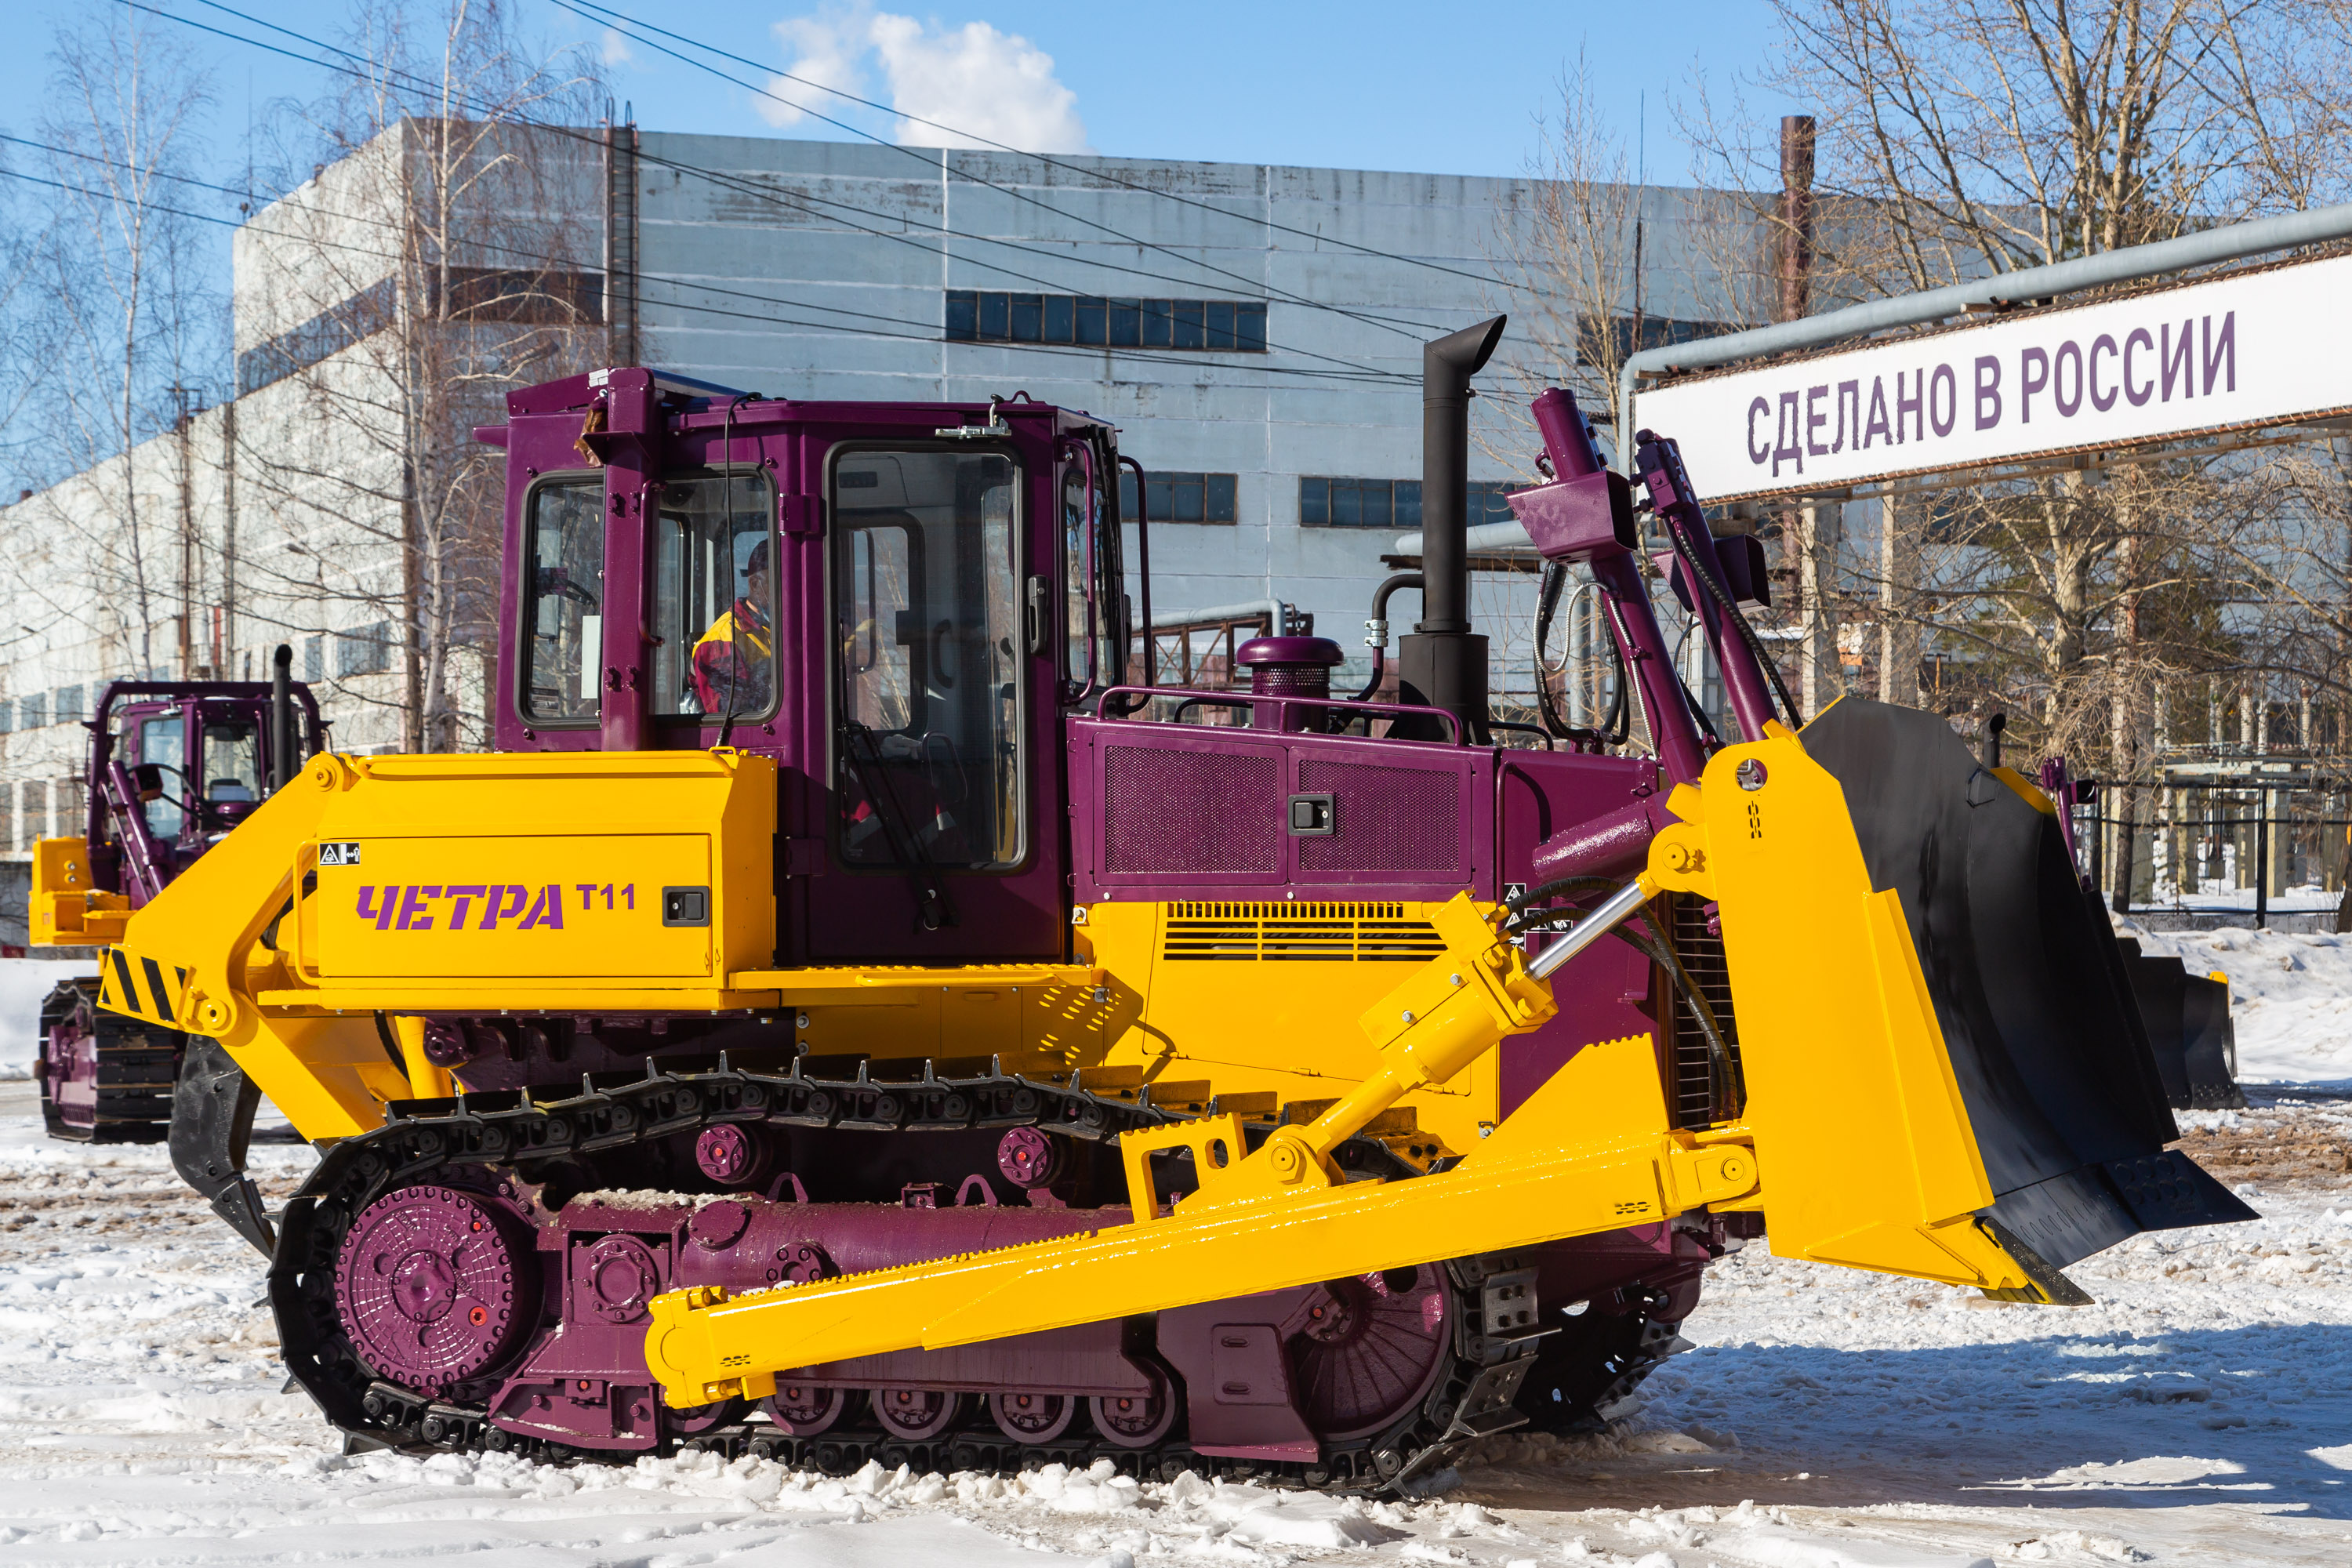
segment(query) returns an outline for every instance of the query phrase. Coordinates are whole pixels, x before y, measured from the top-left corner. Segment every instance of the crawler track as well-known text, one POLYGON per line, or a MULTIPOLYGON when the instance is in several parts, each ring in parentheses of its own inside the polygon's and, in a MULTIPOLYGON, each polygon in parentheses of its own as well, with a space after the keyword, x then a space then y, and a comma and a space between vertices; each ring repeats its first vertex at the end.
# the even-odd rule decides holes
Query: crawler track
MULTIPOLYGON (((355 1437, 404 1447, 500 1450, 545 1458, 634 1458, 645 1447, 620 1453, 549 1440, 495 1423, 488 1407, 499 1376, 428 1392, 389 1380, 354 1345, 337 1306, 337 1272, 345 1237, 364 1209, 395 1190, 425 1184, 509 1193, 551 1179, 580 1191, 635 1152, 723 1124, 832 1129, 887 1135, 1024 1127, 1095 1142, 1177 1118, 1148 1103, 1000 1073, 896 1082, 822 1077, 732 1070, 722 1058, 709 1070, 660 1073, 624 1083, 583 1081, 581 1092, 552 1100, 509 1092, 394 1105, 385 1127, 335 1145, 283 1213, 269 1287, 289 1370, 335 1423, 355 1437)), ((662 1413, 657 1452, 685 1447, 767 1457, 841 1474, 871 1460, 921 1468, 1007 1470, 1055 1460, 1078 1467, 1108 1458, 1120 1472, 1150 1479, 1192 1469, 1359 1490, 1394 1487, 1438 1466, 1469 1438, 1523 1423, 1513 1403, 1545 1342, 1532 1303, 1533 1270, 1508 1258, 1455 1259, 1443 1269, 1451 1337, 1425 1395, 1379 1430, 1322 1444, 1313 1462, 1202 1456, 1187 1443, 1181 1415, 1160 1442, 1125 1447, 1067 1425, 1041 1442, 1014 1441, 984 1419, 913 1441, 881 1429, 833 1428, 798 1437, 735 1409, 662 1413)), ((1377 1142, 1360 1138, 1339 1152, 1343 1167, 1394 1179, 1413 1173, 1377 1142)), ((1644 1372, 1619 1354, 1600 1381, 1615 1392, 1644 1372)))
POLYGON ((39 1015, 41 1048, 35 1061, 44 1121, 49 1136, 80 1142, 161 1142, 166 1135, 173 1112, 173 1089, 184 1038, 180 1033, 97 1007, 99 980, 95 974, 61 981, 45 998, 39 1015))

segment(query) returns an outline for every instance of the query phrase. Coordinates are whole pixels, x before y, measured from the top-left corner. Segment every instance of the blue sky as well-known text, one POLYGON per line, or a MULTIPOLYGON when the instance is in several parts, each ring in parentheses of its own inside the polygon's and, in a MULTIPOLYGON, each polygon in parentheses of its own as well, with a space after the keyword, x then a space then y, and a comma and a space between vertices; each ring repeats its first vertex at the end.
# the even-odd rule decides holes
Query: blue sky
MULTIPOLYGON (((1582 48, 1593 63, 1602 107, 1632 152, 1643 140, 1652 179, 1680 183, 1689 163, 1672 110, 1696 67, 1719 81, 1748 68, 1772 45, 1769 14, 1756 0, 1667 0, 1644 5, 1516 0, 1440 7, 1370 0, 1350 5, 1196 0, 1189 5, 911 5, 883 0, 821 6, 762 0, 706 0, 692 5, 612 0, 613 8, 781 69, 792 63, 882 101, 929 107, 936 117, 1026 144, 1075 138, 1102 153, 1498 174, 1524 173, 1538 144, 1534 121, 1554 100, 1559 74, 1582 48), (1038 63, 1051 64, 1012 92, 995 66, 1038 63)), ((580 39, 610 58, 614 89, 646 128, 762 135, 842 135, 625 39, 548 0, 512 0, 550 40, 580 39)), ((216 106, 205 139, 214 174, 240 167, 248 103, 315 91, 322 73, 295 61, 189 29, 186 39, 213 73, 216 106)), ((50 86, 50 23, 110 1, 37 4, 0 65, 0 128, 25 135, 50 86)), ((227 0, 254 17, 312 35, 331 35, 339 17, 331 0, 227 0)), ((142 0, 186 19, 253 34, 260 31, 196 0, 142 0)), ((851 111, 863 128, 916 142, 889 114, 851 111)))

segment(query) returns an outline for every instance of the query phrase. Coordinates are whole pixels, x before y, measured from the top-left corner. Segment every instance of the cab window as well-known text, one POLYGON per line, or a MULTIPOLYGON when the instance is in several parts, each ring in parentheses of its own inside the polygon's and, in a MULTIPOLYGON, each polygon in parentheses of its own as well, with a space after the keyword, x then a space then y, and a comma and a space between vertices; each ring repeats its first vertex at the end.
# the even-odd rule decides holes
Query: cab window
POLYGON ((152 767, 159 790, 151 799, 142 788, 143 809, 150 834, 161 838, 177 837, 185 824, 185 805, 193 792, 186 764, 186 721, 182 711, 175 710, 163 715, 141 720, 138 726, 138 762, 144 767, 152 767))
POLYGON ((650 652, 655 673, 652 711, 658 715, 760 718, 773 712, 776 698, 777 653, 775 627, 777 544, 773 492, 763 471, 676 476, 663 482, 654 540, 654 637, 661 640, 650 652))
POLYGON ((207 713, 203 721, 201 780, 205 800, 215 805, 254 803, 262 796, 258 726, 253 720, 207 713))
POLYGON ((546 723, 593 720, 599 712, 602 621, 604 486, 601 477, 543 483, 531 496, 527 555, 530 574, 524 616, 520 710, 525 718, 546 723))
POLYGON ((1016 544, 1018 467, 1007 453, 963 449, 866 449, 836 458, 830 496, 836 825, 838 851, 849 865, 880 868, 923 864, 965 868, 1012 867, 1022 859, 1023 759, 1020 752, 1022 616, 1016 544))

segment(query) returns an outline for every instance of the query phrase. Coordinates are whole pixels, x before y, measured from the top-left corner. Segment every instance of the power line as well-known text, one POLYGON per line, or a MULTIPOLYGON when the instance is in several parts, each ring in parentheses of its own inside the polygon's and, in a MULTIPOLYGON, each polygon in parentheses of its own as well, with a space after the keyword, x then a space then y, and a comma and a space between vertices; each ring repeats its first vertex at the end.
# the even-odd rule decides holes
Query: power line
MULTIPOLYGON (((826 331, 894 340, 934 343, 942 341, 929 331, 898 332, 674 301, 667 307, 681 312, 823 331, 826 331)), ((272 236, 299 245, 320 247, 394 262, 405 262, 413 259, 399 253, 317 237, 272 236)), ((675 288, 709 287, 711 291, 736 295, 754 302, 845 314, 871 315, 800 301, 782 300, 658 278, 652 280, 675 288)), ((1362 383, 1370 379, 1367 374, 1267 365, 1245 367, 1263 374, 1286 374, 1307 378, 1362 383)), ((146 210, 235 229, 247 227, 239 221, 147 201, 142 205, 146 210)), ((0 168, 0 176, 87 197, 100 197, 103 193, 14 170, 0 168)), ((1095 350, 1055 345, 1016 342, 972 346, 999 347, 1071 357, 1094 358, 1095 350)), ((1181 356, 1126 353, 1123 357, 1149 363, 1198 363, 1181 356)), ((567 263, 572 259, 485 244, 480 247, 543 261, 567 263)), ((919 327, 924 325, 897 318, 869 316, 873 320, 919 327)), ((167 174, 163 177, 202 186, 209 184, 167 174)))
MULTIPOLYGON (((1047 165, 1101 179, 1136 192, 1228 217, 1234 215, 1212 204, 1123 179, 1107 170, 1069 163, 1047 154, 1029 152, 960 128, 881 104, 833 86, 786 72, 627 16, 593 0, 576 0, 577 5, 757 70, 768 71, 774 77, 832 94, 865 107, 889 113, 910 123, 920 124, 976 143, 1036 160, 1047 165)), ((1482 283, 1495 283, 1495 279, 1424 259, 1383 250, 1265 219, 1265 226, 1339 247, 1482 283)), ((554 4, 577 11, 573 0, 552 0, 554 4)), ((870 133, 850 127, 843 127, 870 138, 870 133)))
MULTIPOLYGON (((1398 326, 1392 320, 1339 307, 1267 284, 1263 280, 1182 255, 1180 251, 1051 204, 1012 186, 965 173, 962 179, 1061 217, 1100 231, 1120 241, 1154 251, 1248 287, 1265 290, 1269 296, 1322 310, 1406 336, 1416 336, 1425 328, 1398 326)), ((892 142, 852 124, 824 114, 776 94, 772 90, 741 79, 617 26, 611 29, 684 64, 887 149, 901 153, 929 168, 929 163, 919 150, 892 142)), ((551 0, 553 4, 592 22, 596 19, 567 0, 551 0)), ((742 58, 688 38, 679 40, 730 59, 742 58)), ((648 29, 666 37, 681 37, 660 28, 648 29)))
MULTIPOLYGON (((1060 260, 1055 252, 1017 241, 965 232, 894 214, 812 195, 788 197, 751 181, 639 151, 638 161, 688 174, 784 210, 831 222, 873 237, 908 246, 927 256, 962 262, 1055 292, 1083 292, 1062 283, 974 256, 956 257, 941 246, 814 210, 820 206, 928 230, 946 239, 961 239, 1060 260)), ((217 0, 199 0, 211 8, 318 48, 379 69, 386 79, 405 79, 415 89, 441 90, 434 82, 242 12, 217 0)), ((369 70, 309 58, 286 49, 183 17, 132 0, 119 0, 120 4, 250 46, 364 79, 373 79, 369 70)), ((1412 382, 1410 373, 1381 370, 1357 361, 1268 341, 1268 346, 1389 381, 1412 382)), ((473 100, 468 105, 490 117, 601 146, 596 139, 572 128, 509 113, 499 107, 473 100)), ((1191 279, 1112 261, 1096 261, 1088 264, 1124 274, 1196 288, 1191 279)), ((1373 319, 1305 299, 1293 301, 1368 321, 1373 319)), ((1425 323, 1406 323, 1416 333, 1431 330, 1425 323)))

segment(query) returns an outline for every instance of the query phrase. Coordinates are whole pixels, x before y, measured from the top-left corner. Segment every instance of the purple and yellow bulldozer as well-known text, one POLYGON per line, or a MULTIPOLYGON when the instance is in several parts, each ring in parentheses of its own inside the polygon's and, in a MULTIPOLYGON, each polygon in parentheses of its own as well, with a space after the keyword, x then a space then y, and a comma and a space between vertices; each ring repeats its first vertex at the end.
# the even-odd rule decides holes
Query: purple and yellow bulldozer
MULTIPOLYGON (((280 647, 277 679, 270 683, 117 681, 107 686, 91 720, 84 787, 87 813, 83 834, 37 841, 27 924, 34 947, 95 947, 120 940, 132 916, 244 820, 306 756, 323 747, 325 730, 309 687, 284 679, 290 650, 280 647), (297 721, 308 748, 297 751, 297 721)), ((61 981, 42 1002, 35 1071, 45 1124, 51 1137, 85 1142, 154 1142, 167 1136, 185 1037, 168 1023, 128 1017, 99 1007, 100 977, 95 973, 61 981)))
POLYGON ((231 1117, 174 1127, 179 1166, 264 1255, 289 1371, 357 1441, 615 1461, 688 1447, 825 1468, 1197 1469, 1314 1486, 1401 1489, 1482 1434, 1604 1425, 1677 1341, 1711 1258, 1759 1236, 1779 1254, 2056 1304, 2087 1300, 2066 1267, 2141 1231, 2244 1220, 2252 1211, 2184 1155, 2111 926, 2074 871, 2051 796, 1928 714, 1853 699, 1801 716, 1744 616, 1767 587, 1756 541, 1712 533, 1669 440, 1640 432, 1612 473, 1567 392, 1534 400, 1548 481, 1509 498, 1555 578, 1580 568, 1601 598, 1618 699, 1609 718, 1506 747, 1467 593, 1466 397, 1504 328, 1499 317, 1425 346, 1422 571, 1422 620, 1398 648, 1395 691, 1334 692, 1335 643, 1285 636, 1236 649, 1249 690, 1162 689, 1150 658, 1149 519, 1123 517, 1117 429, 1033 399, 877 404, 770 398, 625 366, 511 393, 507 423, 475 432, 507 461, 506 572, 487 754, 316 757, 141 909, 101 963, 103 1007, 188 1036, 182 1094, 202 1111, 258 1089, 324 1152, 295 1196, 272 1212, 239 1171, 231 1117), (1679 593, 1723 673, 1733 721, 1719 732, 1682 685, 1652 599, 1679 593))

